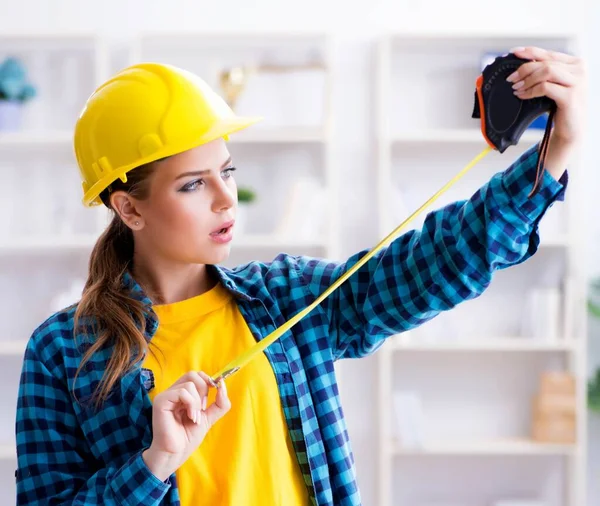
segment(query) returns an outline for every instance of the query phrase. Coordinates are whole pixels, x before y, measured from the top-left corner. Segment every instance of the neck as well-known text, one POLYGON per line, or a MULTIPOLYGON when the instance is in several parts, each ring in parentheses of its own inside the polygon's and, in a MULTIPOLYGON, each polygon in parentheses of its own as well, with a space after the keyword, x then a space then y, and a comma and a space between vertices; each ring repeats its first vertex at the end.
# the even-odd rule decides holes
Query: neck
POLYGON ((202 294, 214 287, 214 282, 208 272, 206 265, 198 264, 177 264, 153 258, 151 262, 136 250, 134 250, 133 267, 133 276, 150 298, 154 304, 170 304, 191 298, 202 294))

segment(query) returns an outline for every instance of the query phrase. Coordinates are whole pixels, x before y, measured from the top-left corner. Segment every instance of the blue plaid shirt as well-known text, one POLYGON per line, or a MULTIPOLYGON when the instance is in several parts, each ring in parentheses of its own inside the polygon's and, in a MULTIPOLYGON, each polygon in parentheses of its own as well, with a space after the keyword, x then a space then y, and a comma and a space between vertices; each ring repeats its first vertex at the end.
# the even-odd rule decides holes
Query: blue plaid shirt
MULTIPOLYGON (((322 304, 265 351, 275 373, 282 404, 296 454, 314 505, 361 505, 353 458, 334 373, 334 360, 367 356, 379 348, 387 337, 415 327, 458 304, 481 294, 491 282, 494 271, 526 261, 538 248, 537 222, 556 200, 563 200, 568 176, 557 182, 546 172, 538 194, 528 197, 535 175, 536 147, 525 152, 506 171, 499 173, 470 198, 429 213, 421 230, 407 232, 378 254, 322 304)), ((141 452, 152 443, 152 406, 147 392, 154 385, 151 373, 140 366, 124 377, 99 411, 74 400, 73 393, 81 401, 89 399, 101 378, 111 352, 108 348, 92 357, 74 385, 74 376, 86 346, 73 340, 73 307, 53 315, 35 330, 26 349, 19 390, 16 429, 18 458, 17 481, 17 505, 66 504, 148 506, 180 504, 175 474, 164 483, 151 474, 141 458, 141 452)), ((299 256, 280 255, 269 263, 253 262, 235 269, 212 267, 225 287, 233 293, 250 328, 258 341, 306 306, 367 251, 363 251, 340 263, 299 256)), ((150 302, 130 276, 124 277, 132 295, 148 304, 148 340, 158 325, 150 302)))

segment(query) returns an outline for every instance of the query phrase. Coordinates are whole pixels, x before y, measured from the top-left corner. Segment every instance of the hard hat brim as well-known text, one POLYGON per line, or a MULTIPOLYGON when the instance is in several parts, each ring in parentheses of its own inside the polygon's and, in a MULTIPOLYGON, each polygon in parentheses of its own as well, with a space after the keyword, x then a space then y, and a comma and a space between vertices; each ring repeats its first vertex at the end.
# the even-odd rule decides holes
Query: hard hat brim
POLYGON ((261 121, 263 117, 245 117, 233 116, 229 118, 223 118, 216 123, 206 132, 203 135, 192 140, 186 140, 179 143, 170 143, 151 155, 140 159, 132 164, 116 168, 103 178, 99 180, 85 192, 82 201, 85 206, 89 207, 102 204, 99 195, 115 181, 120 178, 126 181, 126 173, 138 167, 150 163, 157 160, 183 152, 208 143, 220 138, 228 139, 229 135, 235 133, 261 121))

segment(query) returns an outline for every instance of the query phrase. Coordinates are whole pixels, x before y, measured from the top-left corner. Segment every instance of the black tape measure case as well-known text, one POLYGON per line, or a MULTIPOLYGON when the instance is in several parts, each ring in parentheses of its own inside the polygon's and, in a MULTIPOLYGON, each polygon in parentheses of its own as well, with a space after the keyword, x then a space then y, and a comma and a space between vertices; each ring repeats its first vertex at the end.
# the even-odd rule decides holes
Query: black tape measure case
POLYGON ((482 133, 489 145, 502 153, 511 145, 516 145, 523 133, 536 118, 547 112, 552 112, 556 106, 554 101, 546 97, 542 97, 524 100, 514 95, 512 85, 506 78, 529 60, 517 57, 513 53, 498 57, 492 63, 486 66, 476 81, 475 102, 472 117, 481 119, 481 127, 482 133))
POLYGON ((547 97, 538 97, 530 99, 522 99, 516 96, 512 87, 512 83, 506 80, 508 76, 518 69, 521 65, 530 61, 510 53, 504 56, 497 57, 493 62, 486 66, 476 81, 475 100, 472 117, 481 119, 481 131, 488 145, 502 153, 511 145, 517 145, 522 135, 535 119, 544 114, 549 113, 545 131, 540 145, 536 180, 531 193, 535 192, 541 177, 556 105, 554 101, 547 97))

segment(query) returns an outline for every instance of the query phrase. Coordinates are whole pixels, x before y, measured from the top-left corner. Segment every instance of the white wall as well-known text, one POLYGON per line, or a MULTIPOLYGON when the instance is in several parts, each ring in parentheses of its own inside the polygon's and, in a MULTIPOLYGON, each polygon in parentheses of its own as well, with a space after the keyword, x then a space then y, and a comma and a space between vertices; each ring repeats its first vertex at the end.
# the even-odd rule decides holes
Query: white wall
MULTIPOLYGON (((339 198, 347 221, 341 229, 344 253, 349 254, 360 248, 371 246, 376 242, 375 224, 373 128, 374 121, 372 96, 373 42, 385 30, 428 27, 451 30, 476 29, 482 30, 508 26, 518 30, 576 27, 579 14, 560 0, 508 0, 495 4, 478 0, 447 1, 399 0, 374 0, 354 3, 341 0, 305 0, 301 2, 286 2, 274 0, 231 0, 224 2, 169 0, 106 0, 94 3, 78 0, 22 0, 18 2, 0 0, 0 32, 97 31, 111 40, 115 48, 140 30, 204 29, 209 30, 328 30, 337 36, 338 92, 335 99, 336 148, 345 190, 339 198), (349 226, 360 228, 362 234, 349 233, 349 226), (364 204, 359 206, 350 203, 356 199, 364 204)), ((375 420, 369 414, 374 411, 375 360, 365 359, 348 365, 356 373, 346 375, 345 408, 355 452, 364 504, 375 504, 375 420)), ((590 454, 593 471, 590 482, 589 506, 600 504, 600 480, 600 423, 596 420, 590 438, 595 448, 590 454)), ((595 223, 598 211, 589 209, 590 240, 589 255, 590 270, 600 273, 600 262, 594 262, 600 252, 600 224, 595 223)), ((588 27, 600 26, 600 3, 595 1, 586 10, 585 20, 588 27)), ((600 56, 588 54, 593 88, 600 83, 600 56)), ((588 148, 585 153, 589 171, 596 180, 597 155, 588 148)), ((600 117, 600 99, 591 92, 590 118, 600 117)), ((596 31, 588 30, 588 47, 600 46, 600 36, 596 31)), ((600 364, 600 336, 595 336, 596 346, 591 346, 600 364)), ((591 121, 590 138, 600 133, 600 125, 591 121)), ((590 197, 594 196, 599 184, 590 184, 590 197)), ((591 325, 592 332, 600 334, 600 326, 591 325)))

